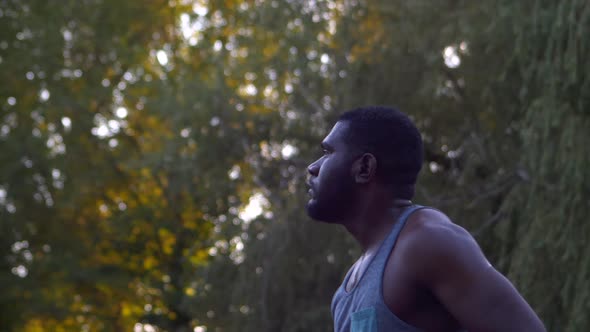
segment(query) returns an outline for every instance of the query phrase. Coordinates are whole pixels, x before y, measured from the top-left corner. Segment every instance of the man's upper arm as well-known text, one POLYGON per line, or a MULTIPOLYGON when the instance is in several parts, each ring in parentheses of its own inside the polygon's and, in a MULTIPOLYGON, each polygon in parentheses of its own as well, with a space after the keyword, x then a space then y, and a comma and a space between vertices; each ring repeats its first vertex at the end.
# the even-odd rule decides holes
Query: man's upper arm
POLYGON ((413 253, 417 281, 426 286, 464 328, 471 332, 520 331, 545 331, 543 325, 534 312, 509 281, 489 264, 474 239, 463 229, 453 224, 427 225, 413 232, 413 250, 408 251, 413 253))

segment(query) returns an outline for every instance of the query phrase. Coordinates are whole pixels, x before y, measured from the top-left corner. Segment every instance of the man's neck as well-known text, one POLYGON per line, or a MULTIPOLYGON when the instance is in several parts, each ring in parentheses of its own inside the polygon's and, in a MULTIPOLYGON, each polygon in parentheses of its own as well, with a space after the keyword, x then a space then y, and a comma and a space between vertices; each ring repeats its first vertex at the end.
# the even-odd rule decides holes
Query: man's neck
POLYGON ((353 235, 362 248, 363 252, 367 253, 377 249, 379 245, 390 232, 393 226, 404 208, 413 204, 409 201, 402 202, 398 200, 386 205, 378 206, 367 206, 356 214, 355 218, 344 224, 349 233, 353 235))

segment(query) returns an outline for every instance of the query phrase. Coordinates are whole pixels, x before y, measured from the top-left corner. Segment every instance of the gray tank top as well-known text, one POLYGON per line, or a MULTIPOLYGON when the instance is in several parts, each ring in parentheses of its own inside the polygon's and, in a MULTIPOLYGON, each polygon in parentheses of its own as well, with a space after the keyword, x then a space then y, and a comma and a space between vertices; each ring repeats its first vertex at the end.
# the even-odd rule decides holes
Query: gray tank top
POLYGON ((335 332, 380 332, 384 331, 407 332, 419 332, 419 329, 406 323, 394 315, 385 304, 383 296, 382 281, 385 265, 398 237, 410 214, 425 207, 417 205, 409 207, 400 215, 391 232, 383 242, 353 289, 349 293, 345 288, 351 275, 352 267, 348 272, 343 282, 334 295, 331 306, 335 332))

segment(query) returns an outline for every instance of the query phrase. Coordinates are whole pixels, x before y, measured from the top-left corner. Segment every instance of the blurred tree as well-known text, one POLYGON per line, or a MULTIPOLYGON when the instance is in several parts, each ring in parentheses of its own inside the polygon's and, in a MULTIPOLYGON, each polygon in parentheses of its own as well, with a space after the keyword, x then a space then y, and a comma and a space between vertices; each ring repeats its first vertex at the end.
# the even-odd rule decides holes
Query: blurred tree
POLYGON ((319 154, 319 143, 340 111, 365 104, 397 105, 414 118, 424 135, 426 158, 416 201, 437 206, 474 233, 490 258, 502 271, 511 275, 551 330, 584 331, 590 324, 583 312, 588 308, 588 286, 587 232, 580 220, 588 199, 588 154, 584 149, 588 125, 588 44, 583 37, 588 29, 589 6, 582 0, 540 3, 533 7, 506 1, 247 1, 67 1, 61 2, 0 0, 0 243, 3 255, 0 261, 0 326, 9 331, 151 331, 189 331, 204 325, 210 330, 330 331, 329 301, 359 249, 342 229, 310 222, 305 214, 305 167, 319 154))
POLYGON ((590 138, 590 77, 590 44, 587 36, 590 32, 590 6, 588 2, 571 0, 558 2, 541 2, 532 7, 515 4, 506 5, 512 12, 508 21, 516 30, 515 59, 523 83, 519 91, 523 116, 520 123, 522 144, 521 161, 528 171, 529 184, 511 192, 511 211, 513 216, 504 229, 506 240, 502 256, 511 274, 524 293, 537 306, 550 331, 584 331, 590 327, 590 319, 587 313, 590 307, 590 246, 588 242, 589 226, 584 220, 590 201, 590 155, 585 145, 590 138))

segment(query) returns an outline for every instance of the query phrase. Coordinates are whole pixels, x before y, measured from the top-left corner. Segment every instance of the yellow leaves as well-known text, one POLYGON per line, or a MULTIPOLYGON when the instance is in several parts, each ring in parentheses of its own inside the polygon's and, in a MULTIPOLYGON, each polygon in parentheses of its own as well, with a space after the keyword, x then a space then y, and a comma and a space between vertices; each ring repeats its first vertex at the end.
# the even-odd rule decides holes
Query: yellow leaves
POLYGON ((195 251, 194 254, 189 257, 189 260, 193 266, 197 266, 204 265, 206 264, 209 258, 209 256, 208 249, 202 249, 195 251))
POLYGON ((145 126, 151 129, 157 129, 160 127, 162 127, 162 124, 160 119, 154 116, 146 116, 144 120, 144 126, 145 126))
POLYGON ((247 128, 249 132, 250 132, 254 131, 255 127, 254 122, 251 120, 247 120, 244 124, 245 128, 247 128))
MULTIPOLYGON (((138 200, 139 205, 157 207, 164 208, 166 205, 166 201, 163 195, 163 191, 160 185, 165 185, 160 181, 156 181, 155 176, 150 168, 144 167, 139 170, 139 176, 135 179, 137 182, 137 189, 135 194, 138 200)), ((166 182, 165 178, 163 182, 166 182)))
POLYGON ((272 57, 275 56, 279 49, 279 43, 270 43, 264 47, 262 52, 263 52, 264 57, 267 58, 267 59, 272 57))
POLYGON ((149 270, 150 270, 153 268, 158 265, 158 261, 152 256, 147 256, 144 258, 143 265, 144 269, 149 270))
POLYGON ((360 42, 353 45, 351 52, 351 63, 358 59, 363 59, 364 62, 372 63, 376 63, 381 60, 376 55, 381 54, 378 52, 376 53, 372 51, 377 47, 383 47, 384 31, 382 15, 378 12, 371 10, 369 12, 362 22, 360 22, 355 38, 360 42))
POLYGON ((115 70, 111 67, 107 68, 107 69, 105 74, 106 78, 111 78, 116 75, 115 70))
POLYGON ((267 107, 263 105, 257 104, 253 104, 247 107, 248 112, 252 114, 262 114, 274 112, 274 109, 267 107))
POLYGON ((146 167, 144 167, 140 169, 140 175, 145 178, 147 178, 151 177, 151 169, 146 167))
POLYGON ((196 230, 198 226, 198 221, 202 219, 203 217, 203 213, 199 210, 192 204, 188 205, 187 203, 187 205, 183 211, 182 210, 181 216, 183 224, 184 227, 190 230, 196 230))
POLYGON ((141 307, 135 304, 128 302, 123 301, 120 305, 120 311, 122 316, 125 317, 140 316, 143 312, 143 311, 141 307))
POLYGON ((164 143, 174 137, 174 134, 170 127, 170 122, 159 116, 144 114, 142 114, 141 118, 134 118, 132 122, 138 122, 136 123, 130 123, 131 127, 138 127, 137 141, 139 144, 143 152, 159 152, 164 148, 164 143))
POLYGON ((168 230, 164 228, 160 228, 159 230, 158 228, 158 234, 161 240, 169 236, 171 236, 171 232, 168 230))
POLYGON ((185 287, 184 293, 188 296, 192 297, 192 296, 196 295, 196 293, 195 289, 191 287, 187 287, 186 289, 185 287))
POLYGON ((152 196, 155 198, 162 198, 163 194, 163 193, 162 189, 158 186, 156 187, 154 187, 152 191, 152 196))
POLYGON ((96 259, 97 263, 105 265, 115 265, 124 264, 125 261, 119 252, 111 248, 112 244, 106 242, 102 242, 98 249, 102 249, 105 251, 97 254, 96 259))
MULTIPOLYGON (((174 134, 170 128, 169 124, 158 117, 152 116, 148 118, 147 125, 150 131, 154 130, 160 134, 158 135, 149 135, 155 137, 158 139, 172 139, 174 136, 174 134)), ((159 147, 162 145, 157 145, 153 145, 159 147)))
MULTIPOLYGON (((225 82, 228 87, 232 89, 237 89, 239 86, 241 82, 240 80, 236 79, 231 76, 225 78, 225 82)), ((234 103, 231 104, 235 104, 235 101, 234 103)))
POLYGON ((197 228, 197 224, 196 219, 183 217, 183 219, 184 227, 190 230, 196 230, 197 228))
POLYGON ((123 302, 121 312, 122 316, 126 317, 131 315, 132 312, 130 308, 124 303, 123 302))
POLYGON ((43 326, 46 326, 46 322, 45 322, 41 319, 33 319, 29 321, 28 321, 23 328, 23 332, 42 332, 46 331, 43 326))
POLYGON ((174 250, 174 246, 176 243, 176 236, 167 229, 165 228, 162 228, 158 229, 158 234, 159 240, 161 244, 163 252, 168 255, 172 254, 174 250))
POLYGON ((130 233, 131 237, 130 237, 133 241, 142 233, 143 229, 144 228, 137 224, 142 221, 138 220, 135 220, 133 221, 134 225, 132 228, 130 233))

